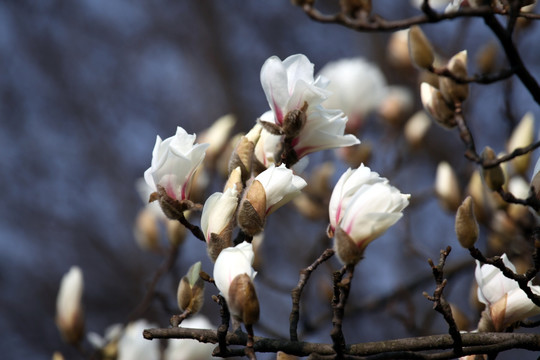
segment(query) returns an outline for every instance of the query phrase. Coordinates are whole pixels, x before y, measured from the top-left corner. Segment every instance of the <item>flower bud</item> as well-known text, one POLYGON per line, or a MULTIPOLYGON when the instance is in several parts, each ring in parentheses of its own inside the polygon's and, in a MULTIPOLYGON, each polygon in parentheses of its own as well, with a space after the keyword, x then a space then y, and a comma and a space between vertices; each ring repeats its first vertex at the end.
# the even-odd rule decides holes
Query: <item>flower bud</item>
POLYGON ((455 223, 455 229, 458 240, 463 248, 469 249, 473 247, 477 240, 479 235, 479 228, 474 213, 473 202, 471 196, 467 196, 467 197, 459 207, 456 214, 455 223))
POLYGON ((439 90, 432 86, 424 82, 421 85, 421 100, 426 111, 430 114, 437 124, 447 129, 453 129, 457 124, 454 118, 455 116, 454 110, 447 104, 439 90))
POLYGON ((228 302, 229 309, 233 317, 247 325, 251 325, 257 322, 259 318, 259 304, 253 283, 249 275, 244 273, 236 276, 230 284, 228 302))
POLYGON ((461 198, 459 184, 455 173, 450 165, 446 162, 440 162, 437 168, 435 187, 435 191, 443 207, 448 210, 453 212, 457 210, 461 203, 461 198))
MULTIPOLYGON (((482 171, 486 184, 491 190, 496 191, 501 189, 505 182, 505 177, 502 168, 498 165, 491 168, 483 168, 482 171)), ((493 150, 487 145, 481 155, 484 161, 491 161, 496 159, 496 156, 493 150)))
POLYGON ((360 248, 352 239, 341 227, 336 227, 334 235, 334 250, 339 259, 343 264, 348 265, 354 265, 358 263, 363 257, 365 247, 360 248))
POLYGON ((408 29, 397 31, 390 36, 388 43, 387 52, 388 60, 393 66, 401 68, 407 68, 411 67, 411 58, 409 54, 408 39, 408 29))
POLYGON ((83 290, 83 275, 81 269, 76 266, 72 266, 68 273, 64 275, 61 281, 60 288, 57 298, 56 305, 56 323, 64 341, 70 344, 76 344, 80 342, 84 334, 84 316, 81 301, 83 290))
MULTIPOLYGON (((513 152, 515 149, 525 147, 531 144, 534 139, 534 117, 532 113, 528 111, 514 130, 508 142, 507 147, 509 153, 513 152)), ((520 174, 525 174, 527 171, 530 163, 531 153, 528 153, 514 158, 511 162, 516 172, 520 174)))
POLYGON ((413 63, 417 65, 418 67, 427 69, 431 67, 434 61, 434 54, 430 43, 422 31, 419 27, 415 25, 410 28, 409 33, 409 52, 413 63))
POLYGON ((540 200, 540 158, 539 158, 536 163, 531 180, 530 184, 533 189, 536 196, 536 198, 540 200))
POLYGON ((149 251, 159 251, 159 233, 157 220, 157 216, 152 210, 146 207, 139 211, 135 222, 134 231, 134 236, 137 244, 142 250, 149 251))
POLYGON ((167 237, 170 243, 175 246, 180 246, 184 241, 186 237, 186 229, 184 225, 177 221, 167 220, 166 224, 167 230, 167 237))
POLYGON ((231 114, 227 114, 218 119, 207 129, 200 134, 199 138, 199 142, 204 143, 208 143, 209 145, 206 152, 207 161, 212 163, 215 159, 221 155, 229 137, 230 133, 236 122, 236 117, 231 114))
POLYGON ((241 176, 242 172, 240 167, 236 167, 236 168, 232 170, 230 174, 224 187, 224 191, 225 191, 234 187, 235 186, 239 193, 241 192, 243 187, 242 182, 241 176))
POLYGON ((238 142, 231 156, 229 163, 229 175, 235 168, 240 167, 242 176, 242 181, 244 182, 248 180, 251 175, 251 171, 254 151, 255 144, 248 140, 247 136, 242 136, 238 142))
MULTIPOLYGON (((439 88, 446 102, 450 104, 462 103, 468 96, 468 84, 460 84, 448 77, 439 77, 439 88)), ((450 72, 450 73, 459 78, 467 78, 467 51, 465 50, 453 56, 448 63, 447 68, 450 72)))
POLYGON ((379 107, 379 113, 383 119, 391 125, 396 126, 400 126, 410 113, 413 107, 413 97, 410 90, 404 87, 398 86, 392 86, 388 88, 388 93, 382 102, 379 107))
POLYGON ((420 110, 411 117, 406 123, 404 129, 404 135, 407 141, 411 147, 416 148, 420 145, 425 135, 429 129, 432 122, 431 121, 424 111, 420 110))
POLYGON ((492 41, 481 47, 476 56, 476 62, 477 66, 481 73, 485 74, 493 72, 495 70, 496 60, 498 49, 498 43, 492 41))
POLYGON ((60 352, 56 351, 53 353, 52 360, 64 360, 64 356, 60 352))
POLYGON ((189 311, 194 314, 200 311, 204 302, 204 280, 200 277, 201 265, 200 261, 190 267, 189 272, 180 280, 177 292, 177 300, 180 310, 185 311, 189 311))
POLYGON ((240 204, 237 217, 238 225, 245 233, 252 236, 258 233, 263 229, 266 217, 266 194, 263 185, 255 178, 246 190, 246 193, 240 204))

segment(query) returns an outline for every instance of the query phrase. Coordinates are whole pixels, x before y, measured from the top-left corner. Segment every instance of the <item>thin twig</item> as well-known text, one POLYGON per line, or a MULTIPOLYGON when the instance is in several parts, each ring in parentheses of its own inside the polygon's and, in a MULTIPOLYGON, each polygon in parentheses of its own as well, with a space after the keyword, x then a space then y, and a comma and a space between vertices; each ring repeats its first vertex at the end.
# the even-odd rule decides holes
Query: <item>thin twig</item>
POLYGON ((291 292, 292 304, 292 308, 290 316, 290 337, 291 341, 298 341, 298 335, 297 330, 299 318, 300 306, 300 301, 303 289, 307 283, 309 279, 311 274, 319 265, 327 260, 334 255, 334 249, 326 249, 323 253, 316 261, 306 268, 301 270, 299 280, 297 285, 291 292))

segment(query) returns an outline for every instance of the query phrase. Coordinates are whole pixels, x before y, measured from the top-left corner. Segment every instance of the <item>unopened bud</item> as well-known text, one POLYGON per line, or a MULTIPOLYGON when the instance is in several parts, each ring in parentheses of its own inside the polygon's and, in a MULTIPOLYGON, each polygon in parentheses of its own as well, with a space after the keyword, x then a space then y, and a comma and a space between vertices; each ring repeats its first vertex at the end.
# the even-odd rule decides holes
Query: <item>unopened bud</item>
MULTIPOLYGON (((483 168, 483 174, 486 184, 491 190, 496 191, 501 189, 505 182, 505 177, 502 168, 498 165, 490 168, 483 168)), ((496 159, 496 156, 493 150, 487 145, 482 153, 482 159, 485 161, 491 161, 496 159)))
POLYGON ((458 208, 455 220, 455 229, 458 240, 462 247, 468 249, 473 247, 477 240, 479 235, 479 228, 474 213, 473 202, 471 196, 468 196, 463 202, 459 208, 458 208))
POLYGON ((388 43, 387 53, 389 62, 396 67, 400 67, 407 68, 411 66, 411 59, 409 54, 408 41, 408 29, 397 31, 390 36, 388 43))
POLYGON ((56 305, 56 323, 64 341, 70 344, 77 344, 82 340, 84 333, 84 315, 81 301, 83 290, 83 275, 81 270, 78 266, 73 266, 68 273, 64 275, 61 281, 60 288, 57 298, 56 305))
POLYGON ((461 203, 461 193, 456 175, 451 166, 446 162, 440 162, 437 168, 435 186, 435 191, 443 207, 448 210, 453 212, 457 210, 461 203))
POLYGON ((423 105, 427 112, 431 115, 435 122, 445 128, 451 129, 458 125, 455 120, 455 114, 453 109, 447 104, 439 90, 425 82, 421 84, 421 98, 423 105))
POLYGON ((498 44, 492 41, 488 43, 481 48, 477 54, 476 58, 476 62, 477 66, 481 73, 487 74, 493 72, 495 69, 497 52, 498 52, 498 44))
POLYGON ((189 311, 193 314, 199 312, 204 302, 204 280, 200 277, 201 265, 200 261, 191 266, 187 274, 180 280, 177 292, 177 300, 179 308, 183 311, 189 311))
MULTIPOLYGON (((528 111, 514 130, 508 142, 507 148, 509 153, 512 153, 515 149, 525 147, 531 144, 534 139, 534 117, 532 113, 528 111)), ((512 164, 516 172, 520 174, 524 174, 527 172, 530 162, 531 154, 530 152, 523 155, 518 156, 512 160, 512 164)))
POLYGON ((63 353, 61 353, 57 351, 56 351, 53 353, 52 360, 64 360, 64 358, 62 354, 63 353))
POLYGON ((229 289, 228 305, 231 315, 236 319, 247 325, 251 325, 257 322, 259 318, 259 304, 256 292, 251 278, 246 274, 240 274, 235 277, 231 283, 229 289))
POLYGON ((223 191, 225 192, 228 189, 232 189, 236 184, 236 189, 240 194, 242 191, 242 187, 243 189, 241 176, 242 174, 241 169, 240 167, 236 167, 236 168, 232 170, 228 178, 223 191))
POLYGON ((420 110, 411 117, 406 123, 404 129, 404 134, 407 141, 410 145, 414 148, 418 147, 421 143, 425 135, 429 129, 432 122, 425 112, 425 111, 420 110))
POLYGON ((387 95, 379 106, 379 113, 384 120, 387 121, 390 125, 397 126, 401 125, 406 118, 410 113, 413 107, 413 97, 410 90, 404 87, 398 86, 389 87, 387 95))
POLYGON ((265 222, 266 214, 266 193, 262 184, 257 180, 253 180, 252 182, 246 190, 245 196, 240 203, 237 217, 238 225, 245 233, 252 236, 262 231, 265 222))
POLYGON ((180 246, 184 241, 186 237, 186 227, 179 222, 171 220, 167 220, 166 224, 167 230, 167 237, 170 243, 175 246, 180 246))
POLYGON ((419 27, 415 25, 410 28, 409 33, 409 50, 412 61, 416 65, 421 68, 427 69, 431 67, 434 61, 434 54, 430 43, 422 31, 419 27))
POLYGON ((535 166, 530 184, 533 189, 536 196, 536 198, 540 200, 540 159, 539 157, 535 166))
POLYGON ((157 221, 157 217, 154 212, 147 207, 145 207, 139 211, 135 222, 134 231, 134 235, 137 245, 142 249, 146 251, 159 251, 159 233, 157 221))
POLYGON ((212 162, 223 153, 221 152, 225 146, 228 139, 229 139, 230 133, 236 122, 235 116, 231 114, 227 114, 216 120, 209 128, 202 132, 198 138, 198 143, 208 143, 209 145, 206 151, 205 163, 212 162))
MULTIPOLYGON (((439 88, 446 102, 451 104, 462 103, 468 96, 468 84, 464 83, 465 84, 458 83, 448 77, 439 77, 439 88)), ((467 51, 465 50, 453 56, 448 63, 447 68, 452 75, 463 79, 467 77, 467 51)))
POLYGON ((253 142, 249 141, 247 137, 243 135, 238 142, 231 156, 229 163, 229 175, 235 168, 240 167, 242 175, 242 181, 245 182, 251 175, 251 170, 253 158, 255 144, 253 142))

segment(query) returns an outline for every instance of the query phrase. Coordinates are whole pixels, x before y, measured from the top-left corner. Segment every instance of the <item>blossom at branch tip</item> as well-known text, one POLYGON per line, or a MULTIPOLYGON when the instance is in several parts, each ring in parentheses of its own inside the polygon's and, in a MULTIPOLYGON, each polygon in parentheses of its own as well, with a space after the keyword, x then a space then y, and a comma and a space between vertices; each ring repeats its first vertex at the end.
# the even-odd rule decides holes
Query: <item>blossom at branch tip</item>
MULTIPOLYGON (((523 320, 528 317, 540 314, 540 307, 536 306, 527 296, 515 280, 508 278, 495 266, 487 264, 481 265, 480 261, 476 261, 475 277, 478 285, 477 295, 479 301, 486 305, 494 327, 496 331, 502 331, 514 323, 523 320)), ((515 267, 509 260, 505 253, 501 257, 505 266, 515 273, 516 271, 515 267)), ((530 281, 528 285, 534 294, 540 295, 540 286, 533 286, 530 281)))
MULTIPOLYGON (((314 66, 305 55, 297 54, 289 57, 282 61, 274 56, 268 59, 264 64, 261 70, 261 83, 271 110, 263 114, 260 118, 263 123, 274 124, 282 129, 282 134, 289 138, 298 159, 312 152, 320 150, 354 145, 360 142, 354 135, 344 135, 347 118, 341 110, 327 110, 320 104, 327 99, 330 94, 325 88, 328 84, 327 80, 319 75, 315 80, 313 74, 314 66)), ((275 154, 278 148, 264 151, 275 154)))
POLYGON ((72 266, 69 271, 62 278, 56 302, 56 324, 63 338, 67 343, 76 344, 81 340, 84 333, 84 315, 81 300, 84 286, 82 270, 76 266, 72 266))
POLYGON ((341 177, 332 194, 329 207, 330 222, 329 234, 335 238, 334 244, 336 252, 341 261, 346 264, 356 264, 362 257, 365 249, 369 243, 381 235, 401 218, 403 209, 408 205, 410 195, 401 193, 398 189, 390 185, 387 179, 380 177, 376 172, 372 172, 368 167, 361 165, 357 170, 348 169, 341 177))
POLYGON ((214 193, 207 199, 204 205, 201 217, 201 227, 205 237, 208 247, 209 255, 214 262, 219 253, 223 248, 231 246, 232 227, 234 220, 234 216, 238 203, 238 192, 235 184, 232 188, 228 188, 224 193, 218 192, 214 193))
POLYGON ((267 216, 300 194, 301 190, 308 184, 302 178, 296 175, 283 164, 278 167, 272 164, 268 169, 262 172, 254 179, 250 183, 246 189, 237 215, 238 224, 245 233, 252 236, 263 230, 266 217, 267 216))
MULTIPOLYGON (((204 343, 194 339, 169 339, 167 342, 167 346, 163 355, 164 360, 208 360, 215 358, 211 356, 216 345, 209 343, 204 343)), ((197 315, 186 319, 185 318, 179 326, 183 328, 202 329, 215 329, 215 326, 205 317, 201 315, 197 315)))
POLYGON ((254 256, 252 244, 247 242, 243 242, 236 246, 223 249, 215 262, 213 275, 215 283, 228 305, 230 313, 234 318, 247 324, 252 324, 258 320, 259 314, 259 305, 253 282, 256 273, 252 267, 254 256))
POLYGON ((164 140, 157 136, 156 142, 153 150, 152 157, 151 167, 146 170, 144 174, 145 181, 154 191, 158 190, 157 186, 161 186, 169 197, 179 201, 189 199, 190 190, 192 177, 205 156, 205 152, 210 144, 194 144, 196 138, 195 134, 190 135, 182 127, 178 127, 175 135, 164 140))

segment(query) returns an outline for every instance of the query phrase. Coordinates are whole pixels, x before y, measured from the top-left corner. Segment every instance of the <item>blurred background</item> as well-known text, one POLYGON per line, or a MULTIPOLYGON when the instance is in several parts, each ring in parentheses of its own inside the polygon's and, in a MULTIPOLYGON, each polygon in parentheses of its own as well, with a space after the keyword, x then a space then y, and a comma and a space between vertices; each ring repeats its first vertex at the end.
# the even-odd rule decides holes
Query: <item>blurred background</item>
MULTIPOLYGON (((316 72, 326 64, 346 57, 363 57, 383 71, 386 85, 400 85, 404 94, 400 116, 390 122, 379 105, 364 115, 354 132, 373 151, 366 163, 413 199, 403 220, 368 248, 365 260, 357 267, 344 331, 348 343, 446 332, 446 325, 420 293, 435 288, 426 258, 438 259, 439 250, 451 244, 454 248, 448 262, 452 277, 446 295, 462 310, 474 330, 479 312, 469 300, 475 264, 454 240, 454 214, 441 208, 433 189, 437 164, 444 159, 454 168, 464 193, 474 167, 465 160, 458 134, 432 125, 415 146, 403 136, 407 119, 419 109, 419 71, 394 59, 397 47, 388 51, 392 33, 358 33, 340 26, 315 23, 288 1, 141 1, 113 0, 48 1, 0 0, 0 184, 3 191, 0 213, 0 348, 5 359, 45 359, 58 349, 69 359, 81 356, 62 341, 54 323, 56 297, 61 277, 73 264, 82 267, 85 285, 83 298, 87 330, 102 334, 108 325, 125 322, 145 294, 145 287, 164 256, 140 249, 133 238, 134 219, 145 204, 134 185, 149 166, 156 136, 171 137, 180 125, 190 133, 199 133, 224 114, 233 113, 237 119, 232 133, 248 131, 268 106, 259 81, 260 68, 268 57, 304 53, 315 65, 316 72)), ((289 291, 296 285, 299 270, 314 261, 330 243, 325 236, 326 220, 305 219, 290 205, 270 216, 263 244, 257 286, 263 315, 255 334, 288 337, 289 291)), ((516 78, 492 85, 473 85, 464 110, 480 151, 488 143, 497 153, 506 150, 506 140, 527 110, 539 119, 540 109, 516 78)), ((479 19, 464 19, 423 27, 443 60, 466 48, 469 52, 471 74, 479 71, 474 58, 494 38, 479 19)), ((330 272, 340 267, 334 258, 315 275, 306 290, 300 330, 304 340, 330 342, 331 316, 327 295, 331 289, 330 272)), ((196 260, 202 260, 205 272, 213 272, 202 243, 188 235, 173 269, 157 286, 165 300, 154 303, 143 316, 161 327, 168 326, 169 308, 176 309, 176 287, 180 278, 196 260)), ((533 76, 540 79, 539 25, 533 24, 517 31, 517 44, 533 76)), ((374 0, 374 12, 393 20, 420 13, 408 1, 374 0)), ((322 161, 333 161, 336 172, 329 179, 332 186, 347 167, 342 153, 328 151, 313 155, 304 177, 308 178, 322 161)), ((220 310, 208 297, 218 292, 208 286, 204 313, 217 325, 220 310)), ((508 67, 499 49, 492 54, 495 70, 508 67)), ((493 222, 483 228, 480 247, 491 249, 488 238, 493 222)), ((527 229, 519 226, 502 240, 523 239, 527 229)), ((214 178, 205 194, 221 189, 220 178, 214 178)), ((321 10, 337 10, 331 1, 322 1, 321 10)), ((526 252, 527 243, 514 252, 526 252)))

